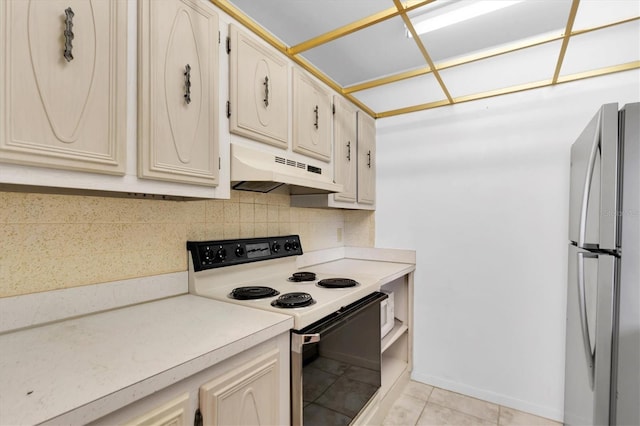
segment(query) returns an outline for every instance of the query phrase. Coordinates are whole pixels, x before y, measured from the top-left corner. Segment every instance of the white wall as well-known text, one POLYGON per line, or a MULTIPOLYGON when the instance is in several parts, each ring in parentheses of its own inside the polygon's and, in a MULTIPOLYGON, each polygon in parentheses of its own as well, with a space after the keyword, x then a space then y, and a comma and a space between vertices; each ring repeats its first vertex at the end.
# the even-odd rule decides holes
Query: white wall
POLYGON ((415 305, 415 328, 414 379, 561 421, 563 417, 566 254, 568 203, 569 147, 602 103, 640 101, 640 72, 636 70, 557 86, 379 120, 377 124, 377 179, 376 246, 417 249, 415 305))

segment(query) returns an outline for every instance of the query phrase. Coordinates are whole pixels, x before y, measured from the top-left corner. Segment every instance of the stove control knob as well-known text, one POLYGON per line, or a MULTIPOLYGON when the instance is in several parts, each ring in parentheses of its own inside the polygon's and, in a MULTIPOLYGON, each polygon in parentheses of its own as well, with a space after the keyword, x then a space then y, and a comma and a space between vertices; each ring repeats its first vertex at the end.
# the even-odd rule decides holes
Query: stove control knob
POLYGON ((286 251, 290 251, 292 248, 292 243, 288 241, 286 241, 284 245, 285 252, 286 251))
POLYGON ((222 247, 223 248, 218 249, 216 253, 216 260, 222 261, 226 259, 227 255, 227 253, 226 249, 222 247))
POLYGON ((279 252, 281 248, 280 244, 277 241, 273 243, 271 248, 274 254, 279 252))
POLYGON ((299 250, 300 246, 298 242, 296 241, 292 241, 291 244, 291 249, 295 251, 299 250))
POLYGON ((213 261, 215 255, 214 250, 209 247, 206 247, 202 253, 203 255, 204 261, 205 263, 209 263, 213 261))
POLYGON ((245 255, 245 250, 242 246, 238 246, 235 250, 235 253, 236 257, 241 257, 245 255))

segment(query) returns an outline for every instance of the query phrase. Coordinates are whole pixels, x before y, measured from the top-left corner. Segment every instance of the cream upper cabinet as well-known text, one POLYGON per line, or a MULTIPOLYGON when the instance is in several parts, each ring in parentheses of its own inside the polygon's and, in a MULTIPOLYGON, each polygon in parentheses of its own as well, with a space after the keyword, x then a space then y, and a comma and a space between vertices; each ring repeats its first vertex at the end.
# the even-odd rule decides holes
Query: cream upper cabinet
POLYGON ((358 116, 358 203, 371 204, 375 204, 375 192, 376 188, 375 183, 376 174, 375 161, 376 136, 375 121, 373 118, 359 111, 358 116))
POLYGON ((344 192, 334 194, 335 200, 347 202, 356 202, 357 174, 357 137, 356 133, 357 125, 357 115, 356 110, 351 103, 347 101, 341 96, 334 96, 334 113, 333 117, 334 125, 333 129, 334 135, 334 154, 335 182, 344 185, 344 192))
POLYGON ((0 161, 31 165, 114 174, 124 174, 126 145, 127 1, 49 0, 45 1, 3 0, 0 4, 0 30, 2 34, 0 62, 0 161))
POLYGON ((279 409, 280 405, 280 396, 278 391, 279 381, 279 355, 278 350, 273 350, 240 366, 205 384, 200 389, 200 409, 202 413, 203 423, 207 425, 256 425, 270 426, 278 424, 280 417, 279 409))
POLYGON ((140 177, 213 186, 218 184, 219 157, 218 136, 218 16, 206 2, 191 0, 139 0, 139 11, 138 127, 139 137, 138 173, 140 177))
POLYGON ((307 73, 294 68, 293 75, 293 151, 328 162, 331 156, 331 120, 332 112, 329 91, 314 80, 307 73))
POLYGON ((288 148, 288 108, 289 90, 287 74, 287 63, 284 59, 241 31, 235 25, 230 25, 229 32, 230 78, 230 103, 229 108, 230 132, 283 148, 288 148))
POLYGON ((344 192, 332 194, 307 194, 291 196, 291 206, 320 208, 325 207, 367 210, 375 210, 376 184, 376 165, 375 160, 376 138, 375 119, 361 111, 340 96, 334 96, 335 113, 333 122, 334 126, 334 170, 336 183, 341 183, 344 187, 344 192))

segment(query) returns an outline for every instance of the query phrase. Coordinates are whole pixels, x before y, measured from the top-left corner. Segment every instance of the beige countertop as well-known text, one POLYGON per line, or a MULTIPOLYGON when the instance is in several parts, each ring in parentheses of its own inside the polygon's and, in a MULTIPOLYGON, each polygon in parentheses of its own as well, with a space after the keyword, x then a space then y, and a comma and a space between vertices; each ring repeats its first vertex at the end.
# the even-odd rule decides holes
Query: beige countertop
POLYGON ((248 308, 190 295, 181 295, 11 332, 0 335, 0 382, 0 423, 13 425, 36 424, 53 420, 58 424, 85 423, 91 421, 269 339, 289 330, 294 323, 290 316, 248 308))

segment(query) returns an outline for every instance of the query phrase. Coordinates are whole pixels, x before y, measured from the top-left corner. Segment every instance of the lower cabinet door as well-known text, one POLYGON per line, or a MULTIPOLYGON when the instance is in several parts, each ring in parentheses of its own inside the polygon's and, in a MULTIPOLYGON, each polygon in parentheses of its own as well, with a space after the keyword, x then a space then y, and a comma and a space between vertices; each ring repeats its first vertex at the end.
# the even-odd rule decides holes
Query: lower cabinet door
POLYGON ((192 424, 193 420, 189 412, 189 394, 186 393, 158 407, 152 411, 125 423, 125 426, 186 426, 192 424))
POLYGON ((201 386, 199 394, 200 402, 200 407, 205 425, 273 425, 278 424, 279 414, 279 368, 279 350, 273 350, 231 370, 227 373, 201 386))

